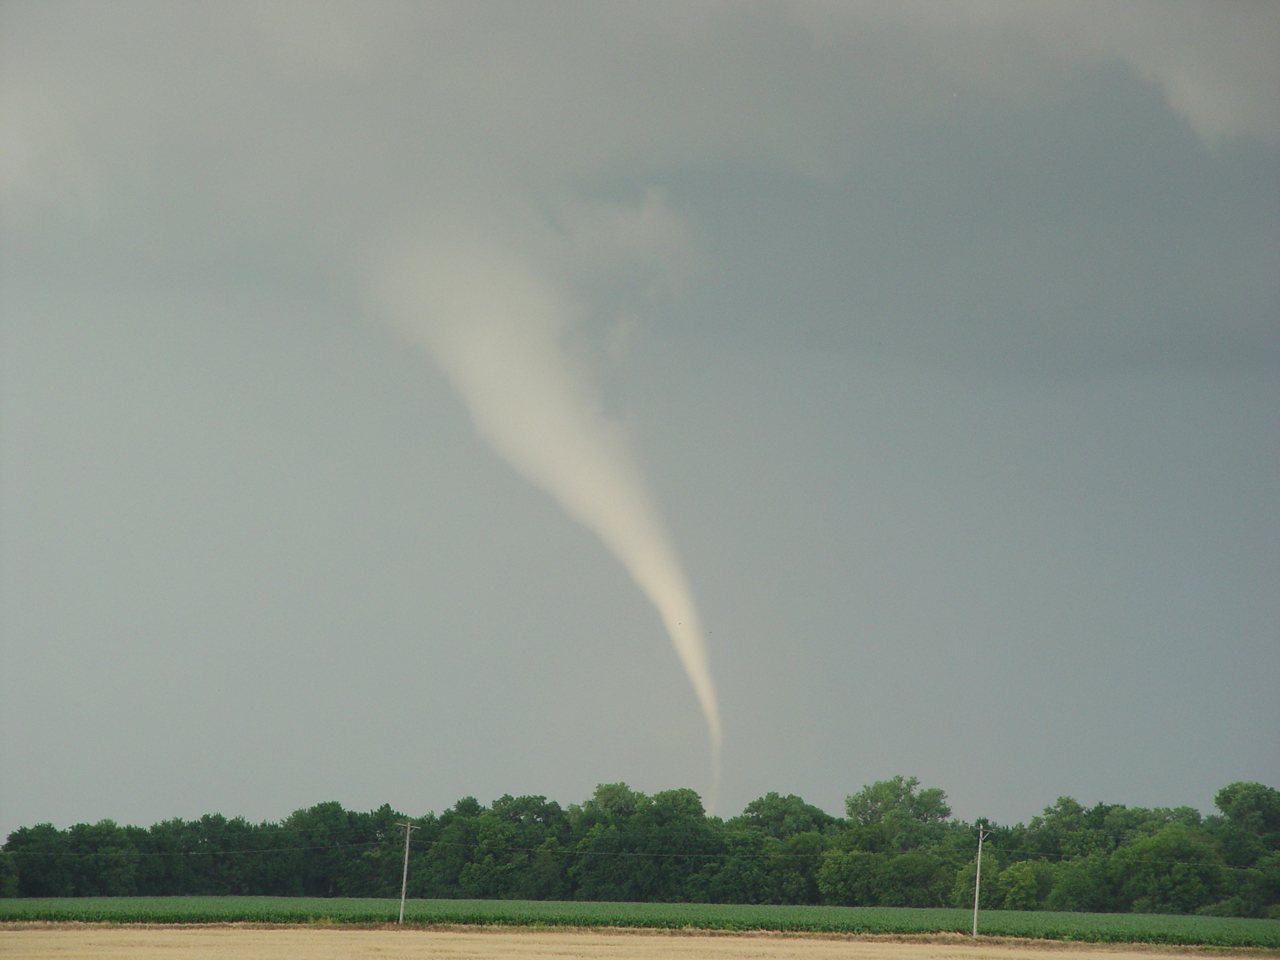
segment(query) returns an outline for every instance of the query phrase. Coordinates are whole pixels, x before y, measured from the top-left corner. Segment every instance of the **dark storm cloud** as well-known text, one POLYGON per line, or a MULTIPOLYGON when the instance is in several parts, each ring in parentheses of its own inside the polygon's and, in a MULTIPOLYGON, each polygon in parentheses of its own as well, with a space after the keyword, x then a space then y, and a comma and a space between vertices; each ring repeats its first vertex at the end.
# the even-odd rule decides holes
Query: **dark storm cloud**
POLYGON ((599 779, 668 788, 705 777, 697 704, 640 596, 592 541, 476 444, 458 400, 373 291, 388 260, 469 234, 534 273, 568 305, 543 339, 637 446, 701 604, 725 719, 727 805, 776 788, 828 805, 874 777, 915 772, 1005 817, 1030 815, 1061 791, 1112 801, 1203 804, 1221 782, 1275 772, 1275 704, 1262 688, 1275 663, 1275 374, 1280 348, 1280 11, 1274 4, 815 3, 490 4, 202 3, 7 3, 0 7, 0 201, 3 205, 3 742, 0 811, 6 821, 240 812, 273 817, 338 792, 349 803, 444 806, 463 794, 531 790, 579 801, 599 779), (382 711, 423 735, 420 758, 401 768, 382 711), (973 740, 989 744, 983 775, 959 759, 973 740), (261 730, 297 746, 285 764, 261 730))

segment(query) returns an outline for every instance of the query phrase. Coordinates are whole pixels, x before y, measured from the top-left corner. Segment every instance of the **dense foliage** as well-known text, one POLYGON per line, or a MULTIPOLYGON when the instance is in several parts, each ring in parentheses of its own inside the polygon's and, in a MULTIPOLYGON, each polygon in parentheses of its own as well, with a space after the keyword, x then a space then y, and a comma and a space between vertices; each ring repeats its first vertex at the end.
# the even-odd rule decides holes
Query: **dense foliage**
MULTIPOLYGON (((794 796, 769 793, 726 822, 706 815, 698 795, 687 788, 646 795, 621 784, 601 785, 588 801, 565 809, 543 797, 502 797, 487 807, 468 797, 443 813, 416 818, 407 884, 410 897, 435 899, 833 905, 868 907, 963 907, 972 905, 977 836, 975 826, 952 819, 944 792, 901 777, 868 786, 847 799, 846 818, 836 818, 794 796)), ((1219 813, 1205 818, 1192 808, 1134 808, 1102 804, 1087 808, 1065 797, 1024 826, 984 825, 991 831, 984 845, 980 894, 983 908, 1026 911, 1190 914, 1280 918, 1280 791, 1259 783, 1232 783, 1215 800, 1219 813)), ((183 894, 304 897, 399 897, 405 817, 386 806, 365 814, 329 802, 296 812, 282 822, 257 824, 210 814, 194 821, 168 820, 146 829, 103 821, 62 830, 48 823, 12 832, 0 853, 0 894, 7 897, 173 896, 183 894)))
MULTIPOLYGON (((972 912, 954 908, 920 908, 502 900, 454 900, 409 900, 405 908, 407 924, 610 927, 837 933, 858 935, 969 934, 972 912)), ((395 899, 224 897, 61 898, 0 900, 0 920, 117 923, 333 923, 378 925, 396 922, 399 904, 395 899)), ((1224 947, 1280 947, 1280 920, 1144 914, 1107 914, 1003 911, 981 914, 981 935, 1104 942, 1216 945, 1224 947)))

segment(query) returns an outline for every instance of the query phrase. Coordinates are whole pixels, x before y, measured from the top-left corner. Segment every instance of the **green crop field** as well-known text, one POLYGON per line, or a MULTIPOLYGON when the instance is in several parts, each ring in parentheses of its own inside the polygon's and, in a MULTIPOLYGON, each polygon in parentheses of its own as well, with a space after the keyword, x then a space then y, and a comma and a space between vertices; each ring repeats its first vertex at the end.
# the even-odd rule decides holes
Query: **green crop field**
MULTIPOLYGON (((969 933, 972 913, 956 909, 934 909, 525 901, 413 900, 406 905, 406 921, 418 924, 480 924, 549 926, 682 928, 864 934, 969 933)), ((382 924, 396 921, 399 905, 395 900, 249 897, 174 897, 162 898, 0 899, 0 921, 32 920, 125 923, 217 923, 221 922, 382 924)), ((984 935, 1101 942, 1141 942, 1171 944, 1280 948, 1280 920, 1271 920, 1144 914, 1101 914, 995 911, 980 914, 980 932, 984 935)))

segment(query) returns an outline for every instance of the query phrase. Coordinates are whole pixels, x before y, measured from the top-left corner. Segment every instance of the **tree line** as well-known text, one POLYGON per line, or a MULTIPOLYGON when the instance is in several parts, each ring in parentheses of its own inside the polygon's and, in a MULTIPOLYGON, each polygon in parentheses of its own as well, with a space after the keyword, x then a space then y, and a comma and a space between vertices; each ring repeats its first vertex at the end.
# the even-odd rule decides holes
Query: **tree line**
POLYGON ((393 897, 400 893, 405 821, 414 824, 407 885, 409 897, 816 904, 929 907, 973 904, 978 827, 985 829, 980 894, 984 909, 1189 913, 1280 918, 1280 791, 1257 783, 1234 783, 1217 792, 1215 814, 1205 817, 1192 808, 1137 808, 1101 803, 1088 808, 1065 796, 1025 824, 968 823, 953 819, 943 791, 901 776, 867 786, 847 798, 845 818, 835 817, 797 797, 768 793, 728 820, 707 816, 698 794, 686 788, 646 795, 623 784, 600 785, 587 801, 564 808, 542 796, 502 796, 487 807, 469 796, 442 813, 410 819, 386 805, 365 814, 328 802, 297 811, 282 821, 257 824, 212 813, 195 820, 171 819, 145 828, 102 821, 61 830, 48 823, 14 830, 0 851, 0 896, 218 895, 393 897))

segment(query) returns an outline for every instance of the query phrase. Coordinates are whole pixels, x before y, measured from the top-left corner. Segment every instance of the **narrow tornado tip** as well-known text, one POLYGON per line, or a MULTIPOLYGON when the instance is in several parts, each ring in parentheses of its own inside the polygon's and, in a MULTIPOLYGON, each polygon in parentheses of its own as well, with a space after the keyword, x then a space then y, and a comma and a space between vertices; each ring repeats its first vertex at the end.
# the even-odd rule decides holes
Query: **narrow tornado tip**
POLYGON ((711 746, 711 785, 705 807, 708 815, 714 815, 718 807, 718 798, 722 777, 722 746, 718 731, 712 733, 711 746))

